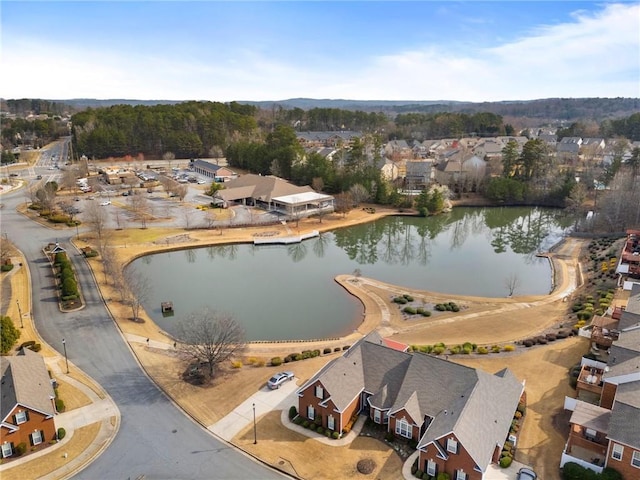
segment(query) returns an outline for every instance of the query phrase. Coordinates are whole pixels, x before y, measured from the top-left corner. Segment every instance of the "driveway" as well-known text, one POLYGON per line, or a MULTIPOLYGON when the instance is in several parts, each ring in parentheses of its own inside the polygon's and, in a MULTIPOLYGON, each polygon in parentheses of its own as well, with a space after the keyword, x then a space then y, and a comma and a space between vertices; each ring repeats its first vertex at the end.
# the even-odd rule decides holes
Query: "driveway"
POLYGON ((285 382, 279 389, 271 390, 265 385, 226 416, 214 424, 208 427, 208 430, 227 441, 229 441, 248 425, 252 423, 254 418, 254 405, 256 419, 265 414, 273 410, 281 410, 297 403, 295 393, 298 388, 296 379, 292 381, 285 382))

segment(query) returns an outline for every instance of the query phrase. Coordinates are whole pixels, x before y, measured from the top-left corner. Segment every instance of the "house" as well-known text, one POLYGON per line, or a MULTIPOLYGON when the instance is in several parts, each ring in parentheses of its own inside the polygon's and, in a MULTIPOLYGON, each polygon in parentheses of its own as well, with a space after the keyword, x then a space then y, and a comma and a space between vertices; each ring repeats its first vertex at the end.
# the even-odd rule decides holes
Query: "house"
POLYGON ((362 339, 340 357, 327 364, 298 390, 298 410, 301 416, 319 423, 329 430, 341 432, 354 416, 365 413, 374 422, 386 426, 388 432, 414 442, 419 452, 419 468, 434 476, 442 472, 448 473, 452 479, 481 480, 489 465, 498 461, 503 446, 508 436, 513 417, 523 392, 523 385, 506 369, 493 375, 453 363, 439 357, 407 352, 394 345, 390 346, 374 331, 362 339))
POLYGON ((627 236, 616 271, 619 276, 619 285, 622 285, 623 277, 630 277, 634 279, 640 279, 640 230, 630 229, 626 231, 627 236))
POLYGON ((556 144, 556 150, 558 154, 573 155, 578 155, 580 148, 582 144, 582 138, 578 137, 564 137, 556 144))
POLYGON ((214 196, 214 201, 226 206, 233 204, 253 205, 271 211, 294 216, 307 216, 322 212, 331 212, 334 208, 334 197, 316 192, 309 186, 301 187, 292 184, 278 177, 247 174, 226 182, 226 188, 217 191, 214 196))
POLYGON ((429 160, 419 160, 417 161, 407 161, 405 164, 406 171, 405 176, 405 184, 408 188, 419 189, 424 189, 431 183, 434 177, 433 161, 429 160))
POLYGON ((23 444, 26 449, 44 444, 56 438, 54 391, 43 358, 38 354, 30 350, 22 348, 16 356, 0 356, 1 390, 0 456, 4 458, 14 455, 19 445, 23 444))
POLYGON ((190 162, 189 167, 192 171, 213 179, 216 182, 226 182, 238 177, 238 174, 226 167, 220 166, 201 159, 197 159, 190 162))
POLYGON ((565 449, 562 455, 561 466, 570 461, 574 462, 599 473, 606 467, 614 468, 627 480, 634 480, 640 477, 640 300, 640 285, 634 285, 625 310, 621 311, 618 327, 618 337, 611 343, 607 362, 600 362, 583 358, 583 364, 578 383, 578 387, 584 370, 590 375, 583 380, 592 387, 590 392, 595 396, 591 402, 566 398, 565 408, 573 411, 570 421, 571 429, 565 449))

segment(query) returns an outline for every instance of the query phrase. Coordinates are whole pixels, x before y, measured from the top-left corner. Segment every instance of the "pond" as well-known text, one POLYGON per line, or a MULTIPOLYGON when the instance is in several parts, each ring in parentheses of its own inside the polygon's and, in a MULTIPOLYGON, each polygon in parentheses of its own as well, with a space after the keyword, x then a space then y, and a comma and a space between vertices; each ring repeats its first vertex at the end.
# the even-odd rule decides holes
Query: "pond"
POLYGON ((248 340, 285 340, 336 337, 353 331, 362 319, 363 310, 359 301, 351 296, 333 280, 336 275, 354 273, 357 269, 364 276, 401 286, 424 290, 476 296, 503 297, 508 295, 507 278, 514 277, 519 281, 514 295, 547 294, 552 289, 549 260, 535 256, 561 240, 572 222, 561 210, 530 208, 456 208, 451 213, 429 218, 407 217, 389 217, 363 225, 336 230, 295 245, 225 245, 150 255, 134 261, 135 268, 151 282, 151 293, 143 304, 147 312, 162 329, 174 335, 180 317, 204 306, 231 314, 245 327, 248 340), (163 317, 160 308, 162 301, 173 301, 175 317, 163 317))

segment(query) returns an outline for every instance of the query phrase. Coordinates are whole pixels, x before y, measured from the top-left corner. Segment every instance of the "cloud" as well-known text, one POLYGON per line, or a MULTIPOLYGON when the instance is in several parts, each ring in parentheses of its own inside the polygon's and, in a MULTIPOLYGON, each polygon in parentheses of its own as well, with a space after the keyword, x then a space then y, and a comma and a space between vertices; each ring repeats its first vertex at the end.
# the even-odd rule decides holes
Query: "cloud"
POLYGON ((135 38, 119 46, 115 41, 102 45, 88 41, 62 44, 53 39, 35 40, 23 34, 3 36, 2 69, 13 74, 0 76, 0 91, 5 98, 34 97, 59 99, 79 97, 108 98, 229 100, 275 100, 296 97, 364 99, 492 101, 555 97, 620 96, 639 97, 640 67, 640 4, 608 4, 595 12, 575 11, 571 20, 559 24, 538 26, 519 38, 486 49, 464 41, 465 50, 447 43, 409 46, 397 53, 372 55, 365 51, 334 52, 323 48, 322 38, 315 47, 298 45, 292 40, 278 50, 252 47, 267 44, 249 36, 243 37, 245 47, 226 38, 201 40, 190 37, 191 44, 174 44, 171 49, 140 50, 135 38))

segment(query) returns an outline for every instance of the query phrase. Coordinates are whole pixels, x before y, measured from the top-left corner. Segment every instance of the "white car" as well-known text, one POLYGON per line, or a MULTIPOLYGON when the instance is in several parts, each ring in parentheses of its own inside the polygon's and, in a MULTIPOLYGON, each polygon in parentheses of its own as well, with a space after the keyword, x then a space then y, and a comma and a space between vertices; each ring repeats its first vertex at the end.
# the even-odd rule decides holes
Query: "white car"
POLYGON ((287 371, 278 373, 271 377, 267 383, 267 386, 271 389, 278 389, 285 381, 289 381, 293 380, 295 376, 293 372, 287 371))
POLYGON ((104 201, 99 204, 102 206, 106 206, 111 205, 111 202, 109 201, 104 201))

